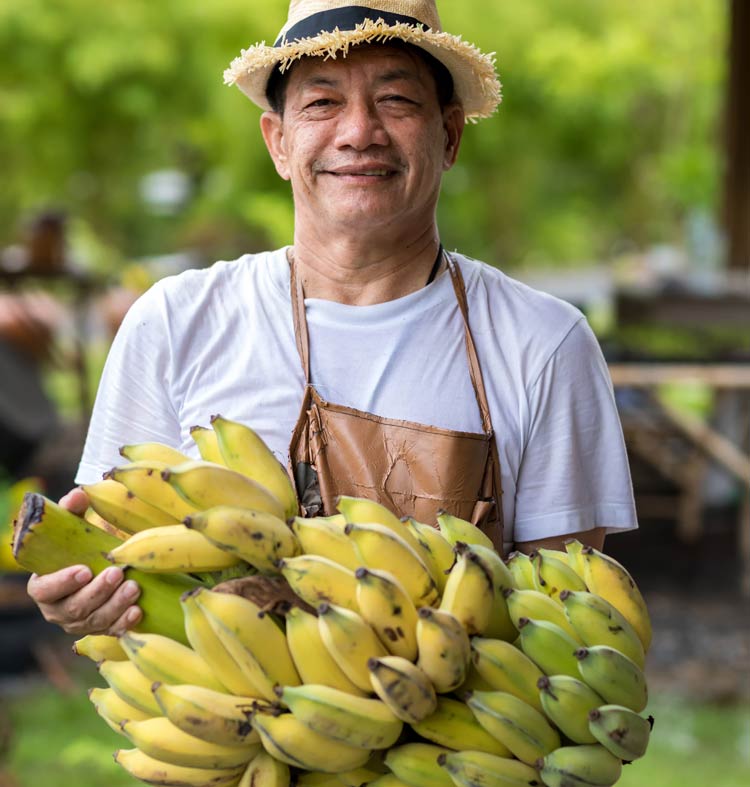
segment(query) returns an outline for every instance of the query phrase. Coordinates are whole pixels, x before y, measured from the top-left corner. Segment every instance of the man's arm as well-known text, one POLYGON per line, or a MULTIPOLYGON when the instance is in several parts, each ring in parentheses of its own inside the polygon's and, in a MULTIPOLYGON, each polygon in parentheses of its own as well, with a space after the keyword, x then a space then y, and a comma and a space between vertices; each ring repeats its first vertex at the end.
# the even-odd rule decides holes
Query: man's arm
POLYGON ((565 551, 565 542, 573 538, 577 539, 585 545, 592 546, 599 550, 603 549, 606 531, 604 527, 599 527, 586 531, 567 535, 550 537, 524 542, 519 542, 515 544, 515 549, 523 553, 530 554, 534 549, 543 548, 565 551))
MULTIPOLYGON (((132 580, 125 581, 122 569, 115 566, 109 567, 94 578, 89 567, 77 564, 46 575, 32 574, 27 586, 28 593, 38 606, 45 620, 60 626, 68 633, 78 636, 104 633, 117 635, 134 626, 142 618, 142 611, 134 604, 140 593, 138 585, 132 580)), ((88 498, 82 490, 74 489, 60 499, 60 506, 82 516, 88 506, 88 498)))

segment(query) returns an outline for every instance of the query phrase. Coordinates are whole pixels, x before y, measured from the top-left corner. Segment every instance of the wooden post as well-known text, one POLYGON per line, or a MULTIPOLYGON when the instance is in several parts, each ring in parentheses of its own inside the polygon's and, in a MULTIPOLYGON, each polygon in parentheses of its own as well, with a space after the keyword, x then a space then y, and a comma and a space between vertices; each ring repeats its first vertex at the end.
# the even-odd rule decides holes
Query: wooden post
POLYGON ((727 236, 728 268, 750 273, 750 132, 750 91, 747 86, 750 82, 750 2, 746 0, 731 0, 729 55, 729 72, 726 117, 726 149, 724 209, 724 217, 727 236))

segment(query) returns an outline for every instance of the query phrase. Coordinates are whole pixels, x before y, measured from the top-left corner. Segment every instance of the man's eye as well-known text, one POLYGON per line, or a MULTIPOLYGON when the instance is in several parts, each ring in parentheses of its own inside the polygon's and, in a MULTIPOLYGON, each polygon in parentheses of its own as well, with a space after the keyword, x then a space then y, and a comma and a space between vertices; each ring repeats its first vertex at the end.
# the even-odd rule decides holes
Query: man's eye
POLYGON ((384 100, 388 101, 397 102, 411 103, 415 103, 414 101, 406 96, 399 94, 392 94, 384 97, 384 100))
POLYGON ((323 107, 331 105, 333 103, 331 99, 325 98, 320 98, 308 103, 307 107, 310 108, 319 107, 323 107))

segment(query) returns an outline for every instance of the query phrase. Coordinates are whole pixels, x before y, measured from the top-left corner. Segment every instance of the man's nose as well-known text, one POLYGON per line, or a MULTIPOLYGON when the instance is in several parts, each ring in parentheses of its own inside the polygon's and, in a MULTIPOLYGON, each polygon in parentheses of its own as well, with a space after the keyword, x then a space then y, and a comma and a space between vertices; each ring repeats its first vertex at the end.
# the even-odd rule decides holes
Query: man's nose
POLYGON ((374 104, 364 100, 349 100, 340 117, 337 138, 338 147, 350 147, 357 150, 364 150, 372 145, 388 145, 388 135, 374 104))

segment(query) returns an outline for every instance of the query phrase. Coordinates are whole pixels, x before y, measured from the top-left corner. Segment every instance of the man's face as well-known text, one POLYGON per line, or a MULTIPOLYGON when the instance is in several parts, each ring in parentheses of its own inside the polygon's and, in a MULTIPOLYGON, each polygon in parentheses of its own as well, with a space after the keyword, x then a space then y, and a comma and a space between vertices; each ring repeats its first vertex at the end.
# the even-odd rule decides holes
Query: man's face
POLYGON ((434 79, 422 59, 404 50, 375 44, 351 50, 347 57, 332 60, 308 56, 296 64, 288 79, 284 114, 265 113, 261 122, 263 134, 279 174, 292 182, 297 225, 313 222, 316 227, 363 232, 433 220, 442 173, 454 164, 464 122, 463 112, 456 104, 441 110, 438 103, 434 79))

